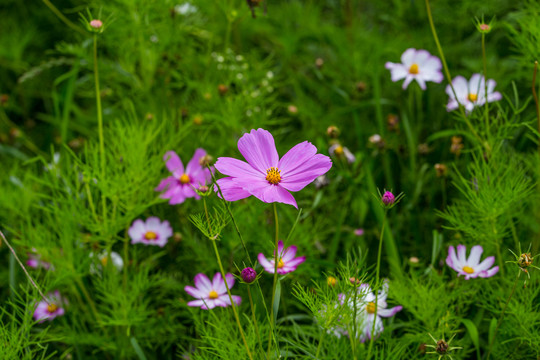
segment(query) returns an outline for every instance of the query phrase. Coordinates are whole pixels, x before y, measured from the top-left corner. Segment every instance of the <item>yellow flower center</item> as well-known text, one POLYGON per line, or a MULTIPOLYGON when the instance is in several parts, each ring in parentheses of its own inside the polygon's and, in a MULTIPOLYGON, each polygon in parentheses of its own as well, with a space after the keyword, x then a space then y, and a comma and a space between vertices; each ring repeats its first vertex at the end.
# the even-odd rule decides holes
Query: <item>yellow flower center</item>
POLYGON ((100 259, 100 260, 103 266, 107 266, 108 261, 108 257, 106 256, 105 256, 100 259))
POLYGON ((409 71, 409 73, 412 74, 418 74, 419 72, 419 68, 417 64, 415 63, 414 63, 410 66, 409 71))
POLYGON ((475 102, 478 98, 477 94, 471 93, 468 96, 468 100, 471 102, 475 102))
POLYGON ((47 306, 47 310, 49 313, 53 313, 58 310, 58 309, 57 305, 53 304, 51 304, 47 306))
POLYGON ((277 267, 278 268, 280 269, 284 267, 285 265, 282 259, 279 259, 277 267))
POLYGON ((337 146, 334 151, 334 152, 336 156, 340 156, 343 155, 344 151, 342 146, 337 146))
POLYGON ((153 240, 157 239, 157 234, 155 232, 151 231, 147 231, 145 235, 144 236, 146 240, 153 240))
POLYGON ((281 178, 280 169, 279 171, 276 167, 272 167, 268 169, 267 170, 267 174, 266 179, 269 183, 274 185, 278 184, 281 180, 281 178))
POLYGON ((209 294, 209 298, 212 299, 217 299, 218 297, 218 293, 216 291, 212 290, 209 294))
POLYGON ((474 269, 468 266, 465 266, 461 269, 468 274, 470 274, 474 273, 474 269))
POLYGON ((190 178, 189 175, 188 175, 184 173, 180 176, 179 180, 181 184, 186 184, 190 182, 190 178))
POLYGON ((369 302, 366 307, 366 311, 370 314, 371 314, 375 313, 376 307, 375 303, 373 302, 369 302))
POLYGON ((331 276, 330 275, 327 279, 327 285, 333 287, 337 284, 337 279, 335 277, 331 276))

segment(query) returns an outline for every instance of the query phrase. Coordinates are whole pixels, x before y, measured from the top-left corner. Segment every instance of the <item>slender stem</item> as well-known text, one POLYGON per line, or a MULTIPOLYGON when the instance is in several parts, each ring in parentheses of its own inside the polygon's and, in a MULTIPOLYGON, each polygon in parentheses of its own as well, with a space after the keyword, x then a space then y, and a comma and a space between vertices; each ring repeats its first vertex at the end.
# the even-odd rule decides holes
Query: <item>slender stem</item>
POLYGON ((489 134, 489 103, 487 98, 488 94, 487 89, 488 88, 487 83, 487 60, 486 56, 485 37, 485 33, 482 33, 482 52, 484 79, 484 88, 485 94, 484 92, 485 108, 485 118, 486 134, 490 135, 489 134))
POLYGON ((40 289, 36 283, 30 275, 23 264, 18 257, 16 253, 12 247, 7 240, 2 231, 0 231, 0 236, 1 236, 4 243, 6 244, 21 268, 31 283, 33 287, 37 290, 40 295, 48 305, 52 305, 51 304, 47 298, 40 289))
POLYGON ((490 342, 489 347, 487 355, 486 360, 489 360, 490 355, 492 350, 492 346, 494 341, 495 340, 498 329, 503 319, 505 312, 510 301, 515 291, 520 274, 520 272, 518 272, 518 274, 514 282, 513 287, 504 307, 493 334, 492 340, 491 338, 490 342))
POLYGON ((357 277, 356 270, 353 287, 354 285, 353 306, 353 334, 352 338, 355 340, 352 342, 353 348, 352 347, 353 352, 353 356, 354 360, 358 359, 357 358, 357 354, 356 352, 357 346, 357 340, 356 342, 357 336, 357 296, 358 292, 357 281, 358 283, 357 277))
MULTIPOLYGON (((532 92, 535 103, 536 113, 537 114, 538 130, 540 133, 540 107, 538 98, 536 90, 536 80, 538 64, 538 61, 535 61, 534 68, 532 84, 532 92)), ((540 142, 539 140, 538 149, 540 153, 540 142)))
MULTIPOLYGON (((282 254, 278 254, 278 249, 279 227, 278 216, 276 203, 274 201, 273 206, 275 221, 275 236, 274 259, 274 273, 272 293, 271 301, 270 306, 271 306, 270 311, 270 324, 271 328, 274 327, 274 307, 275 293, 277 282, 277 273, 278 265, 281 255, 282 254)), ((272 345, 271 338, 272 332, 269 333, 268 341, 267 358, 270 359, 271 343, 272 345)))
POLYGON ((385 209, 381 231, 379 242, 378 255, 377 259, 376 276, 375 280, 376 288, 374 289, 375 293, 375 306, 374 319, 371 334, 371 338, 368 353, 367 359, 370 359, 373 345, 375 337, 376 322, 378 309, 378 302, 379 290, 378 292, 379 282, 380 264, 383 238, 385 227, 387 220, 387 209, 385 209))
MULTIPOLYGON (((225 272, 220 258, 215 239, 210 238, 214 249, 215 255, 219 265, 220 270, 229 298, 232 307, 236 322, 242 338, 245 347, 249 357, 251 360, 253 359, 242 328, 236 308, 235 304, 232 297, 227 281, 225 272)), ((206 202, 206 198, 203 196, 203 202, 209 228, 211 235, 212 233, 211 224, 207 208, 206 202)))
POLYGON ((222 191, 212 170, 210 166, 208 164, 207 167, 209 170, 212 177, 213 181, 217 188, 219 193, 220 197, 224 203, 226 208, 235 228, 237 234, 241 242, 247 257, 250 266, 254 268, 254 264, 253 264, 246 246, 243 238, 240 231, 237 223, 233 215, 228 202, 225 199, 223 195, 222 191))
POLYGON ((252 286, 248 285, 247 288, 250 304, 252 315, 252 317, 256 332, 260 348, 262 353, 264 354, 263 344, 261 339, 257 321, 256 316, 254 304, 252 298, 250 287, 252 286))
POLYGON ((488 143, 482 140, 482 139, 473 127, 465 112, 463 105, 459 103, 456 91, 452 83, 452 79, 445 59, 444 54, 437 35, 432 16, 430 7, 429 0, 425 0, 426 8, 431 30, 442 62, 445 75, 450 86, 453 94, 455 98, 459 105, 459 110, 465 122, 472 134, 476 137, 480 144, 484 146, 488 153, 492 151, 488 143))
POLYGON ((315 355, 315 359, 318 359, 319 355, 322 345, 324 338, 325 331, 323 330, 322 329, 321 334, 319 340, 318 347, 317 345, 317 350, 315 355))
MULTIPOLYGON (((101 101, 100 87, 99 78, 98 63, 97 46, 97 34, 94 34, 93 58, 94 66, 95 87, 96 99, 97 114, 98 126, 99 146, 100 152, 100 160, 101 182, 105 181, 105 149, 104 144, 103 125, 103 121, 101 101)), ((104 224, 106 223, 107 215, 107 206, 106 199, 104 195, 102 195, 102 203, 103 217, 102 219, 104 224)))
POLYGON ((86 298, 87 302, 91 309, 93 313, 96 320, 96 321, 100 322, 100 317, 96 307, 93 301, 84 284, 79 277, 75 277, 75 281, 79 286, 79 287, 83 293, 83 294, 86 298))
POLYGON ((74 30, 82 34, 87 34, 84 30, 77 26, 66 17, 48 0, 42 0, 45 5, 63 22, 69 27, 74 30))

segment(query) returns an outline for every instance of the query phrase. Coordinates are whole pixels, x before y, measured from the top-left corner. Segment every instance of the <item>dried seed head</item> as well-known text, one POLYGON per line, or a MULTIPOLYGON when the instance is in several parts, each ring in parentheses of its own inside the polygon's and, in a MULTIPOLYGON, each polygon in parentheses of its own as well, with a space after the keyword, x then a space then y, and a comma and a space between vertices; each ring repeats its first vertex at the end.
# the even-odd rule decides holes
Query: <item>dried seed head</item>
POLYGON ((437 341, 436 350, 437 353, 441 355, 447 354, 447 353, 449 349, 449 345, 446 341, 442 340, 438 340, 440 341, 437 341))
POLYGON ((531 264, 532 266, 533 258, 530 253, 524 253, 522 254, 521 254, 517 262, 520 268, 524 270, 530 266, 531 264))
POLYGON ((229 90, 228 86, 227 86, 223 84, 219 84, 218 87, 218 91, 221 96, 224 96, 228 91, 229 90))
POLYGON ((339 136, 340 132, 339 128, 336 126, 332 125, 328 127, 326 133, 327 131, 327 135, 331 138, 336 138, 339 136))
POLYGON ((360 93, 364 93, 362 92, 366 91, 367 87, 366 83, 362 81, 356 83, 356 90, 360 93))
POLYGON ((205 167, 212 164, 213 160, 214 160, 212 156, 208 154, 207 154, 203 156, 199 159, 199 164, 204 167, 205 167))
POLYGON ((393 114, 389 114, 387 117, 387 126, 389 131, 397 131, 399 128, 399 118, 397 115, 393 114))
POLYGON ((324 64, 324 60, 322 58, 318 58, 315 60, 315 64, 318 69, 321 69, 324 64))
POLYGON ((464 146, 462 142, 462 138, 458 136, 452 136, 452 140, 451 138, 452 143, 450 149, 450 151, 456 155, 459 155, 464 146))
POLYGON ((446 165, 438 163, 434 165, 434 167, 436 171, 437 177, 445 177, 447 174, 448 169, 446 165))

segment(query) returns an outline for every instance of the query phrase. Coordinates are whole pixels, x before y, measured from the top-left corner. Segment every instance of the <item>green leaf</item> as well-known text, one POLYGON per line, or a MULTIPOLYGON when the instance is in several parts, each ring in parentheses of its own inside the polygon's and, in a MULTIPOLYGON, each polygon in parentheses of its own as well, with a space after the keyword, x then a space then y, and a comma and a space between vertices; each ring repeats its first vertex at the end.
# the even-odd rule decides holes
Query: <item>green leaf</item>
POLYGON ((280 300, 281 290, 281 279, 278 278, 278 283, 277 281, 274 299, 273 308, 274 319, 274 323, 276 323, 278 311, 279 309, 280 300))
POLYGON ((478 357, 479 359, 479 354, 480 349, 479 344, 479 336, 477 328, 475 324, 471 320, 467 319, 461 319, 461 322, 464 324, 468 331, 470 337, 476 349, 478 357))
POLYGON ((137 341, 135 337, 131 337, 130 340, 132 346, 135 352, 140 360, 147 360, 147 359, 143 351, 137 341))
POLYGON ((490 323, 489 330, 489 344, 492 344, 494 340, 496 325, 497 327, 497 320, 496 318, 492 318, 490 323))

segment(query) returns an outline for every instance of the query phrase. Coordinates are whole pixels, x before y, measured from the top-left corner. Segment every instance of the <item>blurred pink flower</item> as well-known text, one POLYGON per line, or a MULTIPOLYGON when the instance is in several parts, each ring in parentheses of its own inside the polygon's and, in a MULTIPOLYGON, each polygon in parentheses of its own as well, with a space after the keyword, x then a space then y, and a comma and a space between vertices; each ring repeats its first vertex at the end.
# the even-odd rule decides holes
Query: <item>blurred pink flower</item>
POLYGON ((215 165, 216 169, 228 177, 217 180, 226 201, 234 201, 248 197, 252 195, 267 203, 279 202, 289 204, 297 207, 297 203, 289 191, 299 191, 312 182, 319 176, 324 174, 331 168, 332 164, 329 157, 318 153, 316 147, 309 142, 305 141, 293 147, 280 160, 278 155, 272 135, 267 130, 257 129, 243 135, 238 142, 238 148, 247 162, 227 157, 219 157, 215 165))
MULTIPOLYGON (((217 306, 226 307, 231 305, 230 299, 227 293, 227 289, 220 273, 216 273, 211 282, 205 274, 200 273, 195 276, 194 281, 196 287, 189 286, 185 286, 185 291, 190 295, 198 299, 188 302, 187 306, 200 307, 205 310, 212 309, 217 306)), ((229 290, 233 287, 235 280, 233 275, 229 273, 226 274, 226 279, 229 290)), ((236 305, 240 305, 241 301, 241 297, 236 295, 232 295, 232 298, 236 305)))
POLYGON ((354 234, 357 236, 363 236, 365 232, 363 228, 359 228, 354 230, 354 234))
POLYGON ((438 83, 442 82, 443 76, 441 71, 442 67, 441 61, 438 57, 431 55, 427 50, 417 50, 413 48, 408 49, 402 54, 401 59, 402 63, 398 63, 386 62, 385 67, 391 71, 391 78, 394 83, 404 78, 403 89, 406 89, 412 80, 416 80, 422 89, 422 90, 426 90, 426 81, 430 81, 438 83))
POLYGON ((42 322, 46 320, 50 321, 56 317, 64 315, 65 311, 62 306, 68 302, 62 298, 58 290, 53 293, 47 294, 48 303, 44 300, 40 301, 37 305, 35 310, 33 316, 36 321, 42 322))
POLYGON ((486 278, 494 275, 499 271, 499 267, 497 266, 490 268, 495 262, 495 257, 493 256, 488 257, 481 262, 480 263, 480 258, 483 252, 482 246, 478 245, 472 247, 468 259, 466 256, 466 246, 460 244, 457 247, 457 255, 454 247, 450 245, 446 261, 447 265, 459 273, 457 275, 464 275, 466 280, 478 277, 486 278))
POLYGON ((204 149, 198 147, 185 169, 182 162, 174 151, 169 151, 164 155, 164 160, 168 169, 173 175, 162 180, 155 190, 160 191, 166 190, 160 197, 166 199, 170 199, 169 204, 172 205, 182 203, 188 198, 194 197, 199 200, 200 196, 194 191, 201 186, 211 182, 211 174, 208 169, 201 166, 200 162, 207 154, 204 149))
POLYGON ((140 219, 135 220, 129 230, 128 233, 131 239, 132 239, 131 244, 141 243, 148 245, 156 245, 162 247, 166 245, 168 238, 173 235, 173 231, 168 221, 161 222, 159 218, 155 217, 150 217, 145 222, 140 219))
MULTIPOLYGON (((452 85, 455 91, 455 97, 450 84, 446 88, 446 92, 449 97, 449 101, 447 105, 447 110, 451 111, 459 108, 459 104, 465 107, 467 113, 471 112, 475 107, 484 105, 486 100, 486 95, 485 80, 483 76, 477 73, 472 75, 470 80, 468 81, 462 76, 455 77, 452 81, 452 85)), ((498 92, 493 92, 496 85, 495 80, 489 79, 487 82, 487 101, 490 102, 498 101, 502 99, 502 95, 498 92)))
MULTIPOLYGON (((278 243, 278 259, 277 272, 282 275, 296 270, 297 266, 302 263, 306 260, 306 256, 295 257, 297 251, 297 247, 293 245, 285 249, 284 250, 284 246, 283 241, 280 240, 278 243)), ((274 274, 275 266, 275 250, 274 252, 274 258, 271 260, 267 260, 263 253, 259 253, 258 258, 259 263, 263 266, 264 270, 269 273, 274 274)))
POLYGON ((28 258, 26 262, 26 265, 30 267, 35 269, 40 268, 40 267, 46 269, 44 270, 48 270, 51 268, 51 264, 41 259, 41 255, 36 252, 38 251, 34 248, 32 248, 32 253, 28 253, 28 258))

